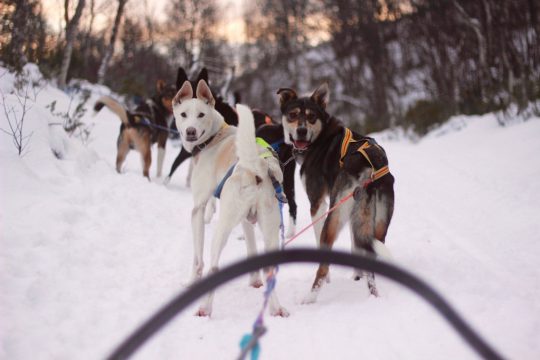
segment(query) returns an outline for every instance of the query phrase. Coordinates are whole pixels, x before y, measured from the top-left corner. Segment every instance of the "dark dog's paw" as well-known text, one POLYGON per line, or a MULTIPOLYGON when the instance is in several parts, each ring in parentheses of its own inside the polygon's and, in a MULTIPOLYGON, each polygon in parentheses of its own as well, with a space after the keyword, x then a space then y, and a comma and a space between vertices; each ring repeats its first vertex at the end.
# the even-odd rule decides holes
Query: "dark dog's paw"
POLYGON ((210 317, 211 315, 211 310, 207 309, 203 307, 201 307, 195 314, 195 316, 202 317, 210 317))

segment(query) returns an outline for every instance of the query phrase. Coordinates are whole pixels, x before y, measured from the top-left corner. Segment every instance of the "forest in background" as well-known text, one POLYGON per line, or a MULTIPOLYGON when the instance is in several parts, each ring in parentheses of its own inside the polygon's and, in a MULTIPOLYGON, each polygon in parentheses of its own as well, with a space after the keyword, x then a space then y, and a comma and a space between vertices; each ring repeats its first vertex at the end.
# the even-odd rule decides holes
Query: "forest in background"
POLYGON ((209 69, 212 85, 226 97, 234 91, 239 93, 243 102, 278 116, 276 92, 280 87, 293 87, 302 92, 310 92, 323 81, 328 81, 331 89, 330 110, 354 129, 366 133, 400 125, 421 134, 455 114, 481 114, 492 111, 513 109, 526 117, 528 111, 539 112, 537 107, 531 107, 540 97, 540 4, 535 0, 365 0, 276 0, 244 1, 245 42, 237 43, 226 37, 223 28, 227 20, 222 3, 215 0, 169 0, 160 14, 151 11, 147 1, 64 0, 62 31, 54 31, 47 21, 42 0, 4 0, 0 8, 0 59, 5 66, 19 70, 28 62, 36 63, 44 74, 57 81, 60 88, 68 88, 70 79, 82 79, 107 85, 114 91, 131 96, 147 96, 152 94, 157 78, 174 82, 178 65, 195 74, 203 65, 209 69), (107 20, 105 26, 98 26, 98 15, 107 20))

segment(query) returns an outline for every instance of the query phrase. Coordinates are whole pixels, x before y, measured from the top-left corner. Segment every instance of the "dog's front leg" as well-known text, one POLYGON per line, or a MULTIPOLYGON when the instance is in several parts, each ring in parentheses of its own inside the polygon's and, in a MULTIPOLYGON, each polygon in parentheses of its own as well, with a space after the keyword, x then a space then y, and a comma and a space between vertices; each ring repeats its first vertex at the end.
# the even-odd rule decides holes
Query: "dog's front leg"
MULTIPOLYGON (((311 208, 310 210, 312 222, 314 222, 322 216, 325 212, 328 206, 326 200, 325 202, 324 197, 321 197, 315 204, 311 204, 311 208)), ((317 223, 314 224, 314 229, 316 240, 317 247, 320 248, 321 244, 321 235, 324 224, 321 218, 317 223)))
MULTIPOLYGON (((339 233, 347 221, 350 215, 352 207, 352 202, 343 204, 328 215, 324 222, 323 228, 321 234, 321 249, 326 249, 331 250, 336 239, 339 233)), ((325 263, 321 263, 317 271, 310 293, 304 298, 303 303, 307 304, 316 302, 318 294, 325 281, 328 281, 329 271, 329 264, 325 263)), ((336 197, 333 197, 330 206, 333 207, 336 202, 336 197)))
POLYGON ((157 164, 157 177, 160 178, 161 178, 162 175, 163 163, 165 155, 165 148, 163 147, 159 147, 158 145, 157 164))
POLYGON ((192 278, 192 282, 193 282, 201 278, 202 276, 204 266, 203 259, 204 237, 204 214, 206 202, 201 204, 195 206, 192 211, 192 219, 191 217, 193 235, 194 247, 194 256, 192 278))
MULTIPOLYGON (((302 175, 302 182, 303 186, 307 193, 310 204, 310 211, 312 222, 314 222, 320 217, 324 214, 327 208, 327 204, 325 200, 326 194, 326 190, 324 185, 319 182, 313 182, 315 181, 308 182, 306 177, 302 175)), ((320 241, 323 224, 322 219, 314 224, 314 228, 316 240, 317 247, 320 248, 320 241)))

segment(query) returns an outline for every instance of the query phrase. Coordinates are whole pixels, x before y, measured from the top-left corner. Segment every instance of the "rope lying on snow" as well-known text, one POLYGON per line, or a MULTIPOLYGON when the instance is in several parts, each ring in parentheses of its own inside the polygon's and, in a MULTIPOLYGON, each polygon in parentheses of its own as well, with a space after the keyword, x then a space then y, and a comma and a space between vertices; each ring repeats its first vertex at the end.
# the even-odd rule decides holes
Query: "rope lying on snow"
MULTIPOLYGON (((267 288, 264 293, 264 300, 263 305, 255 322, 253 325, 252 333, 244 335, 240 343, 241 353, 237 360, 243 360, 248 353, 251 352, 251 360, 257 360, 260 352, 260 348, 258 340, 266 331, 264 324, 264 312, 267 306, 271 294, 275 287, 277 281, 276 276, 279 269, 276 265, 275 269, 270 269, 267 281, 267 288)), ((283 204, 279 201, 280 218, 281 222, 280 227, 281 244, 280 248, 283 250, 285 246, 297 238, 303 233, 318 222, 326 218, 326 216, 342 205, 348 200, 356 194, 356 189, 341 199, 331 208, 308 225, 302 229, 294 236, 285 242, 283 215, 283 204)), ((281 186, 275 188, 276 192, 281 194, 282 190, 281 186)), ((367 184, 364 184, 364 188, 368 185, 367 184)))
POLYGON ((502 356, 476 332, 471 327, 449 304, 445 299, 426 283, 414 275, 392 264, 379 261, 372 258, 356 254, 349 254, 338 251, 303 249, 294 249, 271 252, 256 256, 228 266, 217 272, 206 277, 195 283, 188 289, 175 297, 119 345, 107 359, 112 360, 127 359, 150 338, 178 314, 202 296, 223 284, 238 277, 265 267, 288 263, 326 263, 351 267, 357 269, 376 273, 399 283, 416 293, 434 307, 450 324, 459 334, 467 344, 473 348, 481 358, 493 360, 503 360, 502 356))

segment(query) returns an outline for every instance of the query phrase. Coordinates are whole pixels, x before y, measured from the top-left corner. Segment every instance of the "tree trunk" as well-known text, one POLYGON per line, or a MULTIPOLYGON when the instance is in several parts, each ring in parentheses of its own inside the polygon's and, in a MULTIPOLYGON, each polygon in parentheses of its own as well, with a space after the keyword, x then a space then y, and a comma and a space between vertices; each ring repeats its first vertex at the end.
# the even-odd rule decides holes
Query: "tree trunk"
POLYGON ((114 51, 114 45, 116 41, 121 20, 123 14, 123 10, 127 0, 118 0, 118 8, 114 22, 110 40, 107 48, 98 71, 98 83, 103 85, 105 78, 108 69, 109 63, 114 51))
MULTIPOLYGON (((85 5, 85 0, 79 0, 76 10, 74 15, 70 21, 66 22, 66 43, 63 56, 60 74, 58 80, 58 85, 61 89, 65 89, 66 85, 67 75, 70 65, 73 46, 82 12, 85 5)), ((67 5, 68 1, 66 0, 66 21, 68 18, 67 9, 67 5)))
POLYGON ((478 42, 479 59, 478 70, 479 77, 478 78, 481 95, 480 93, 480 97, 484 103, 486 102, 484 78, 488 72, 487 59, 487 45, 485 37, 482 32, 482 28, 481 23, 478 19, 471 17, 459 3, 455 0, 453 2, 453 3, 458 12, 462 16, 457 18, 470 28, 471 28, 475 34, 478 42))
POLYGON ((95 0, 90 0, 90 18, 88 28, 86 32, 86 35, 84 40, 82 54, 83 52, 83 64, 84 68, 88 68, 88 60, 90 56, 91 48, 91 36, 94 22, 95 18, 95 0))
POLYGON ((17 71, 21 71, 23 67, 28 61, 24 52, 25 40, 25 36, 24 32, 28 14, 32 10, 30 5, 26 0, 21 2, 15 2, 16 4, 15 10, 13 16, 13 28, 11 34, 11 40, 8 46, 9 46, 11 55, 9 60, 17 71))

